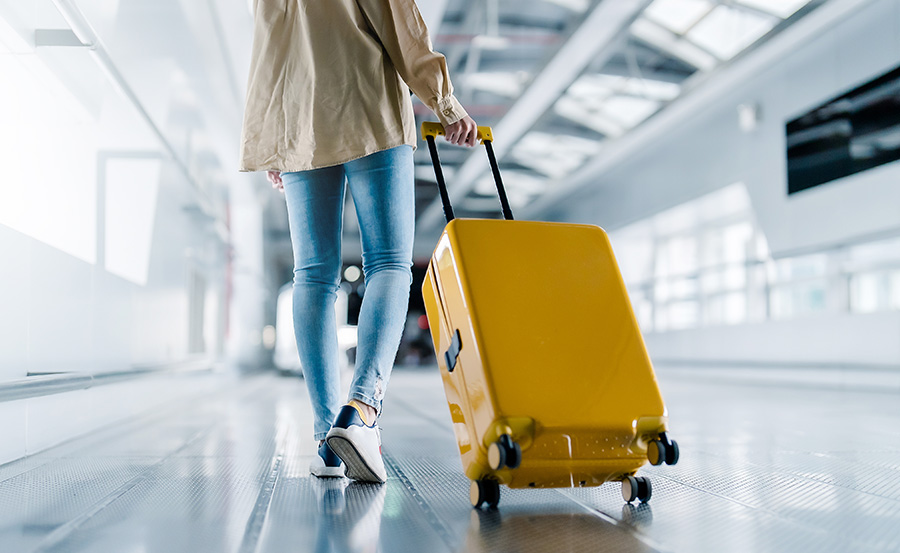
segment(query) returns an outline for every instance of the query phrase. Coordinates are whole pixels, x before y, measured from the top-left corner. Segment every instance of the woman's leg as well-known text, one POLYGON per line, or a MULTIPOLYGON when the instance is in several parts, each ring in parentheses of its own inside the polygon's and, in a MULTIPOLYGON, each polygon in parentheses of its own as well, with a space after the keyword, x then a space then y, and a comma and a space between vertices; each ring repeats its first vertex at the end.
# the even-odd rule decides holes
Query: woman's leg
POLYGON ((287 206, 294 260, 293 293, 293 322, 298 351, 314 412, 314 433, 317 440, 324 439, 334 420, 340 407, 340 380, 334 304, 340 283, 342 214, 345 176, 342 166, 337 166, 307 171, 282 173, 287 206))
POLYGON ((350 397, 373 407, 379 412, 406 320, 412 276, 411 272, 415 214, 414 191, 414 168, 411 146, 404 145, 367 156, 344 164, 351 194, 355 204, 361 232, 363 263, 366 287, 359 317, 357 356, 355 374, 350 390, 350 397))

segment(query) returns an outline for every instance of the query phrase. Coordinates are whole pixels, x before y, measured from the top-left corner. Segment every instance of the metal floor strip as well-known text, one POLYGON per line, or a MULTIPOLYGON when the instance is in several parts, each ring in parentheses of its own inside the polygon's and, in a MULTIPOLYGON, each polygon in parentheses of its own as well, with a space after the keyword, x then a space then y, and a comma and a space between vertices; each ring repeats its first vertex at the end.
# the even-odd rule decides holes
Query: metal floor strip
POLYGON ((237 553, 253 553, 257 552, 266 521, 285 456, 286 440, 290 427, 286 424, 278 429, 275 439, 276 445, 276 450, 272 458, 267 477, 260 490, 246 525, 243 538, 237 553))
POLYGON ((437 515, 423 495, 418 491, 413 483, 390 454, 384 453, 383 455, 386 467, 402 482, 407 492, 411 495, 422 510, 424 517, 435 532, 443 539, 445 544, 449 550, 453 550, 457 542, 451 529, 445 525, 437 515))
POLYGON ((243 540, 239 549, 239 553, 254 553, 257 549, 278 479, 284 456, 282 448, 273 458, 271 467, 267 479, 259 493, 258 497, 247 523, 243 540))

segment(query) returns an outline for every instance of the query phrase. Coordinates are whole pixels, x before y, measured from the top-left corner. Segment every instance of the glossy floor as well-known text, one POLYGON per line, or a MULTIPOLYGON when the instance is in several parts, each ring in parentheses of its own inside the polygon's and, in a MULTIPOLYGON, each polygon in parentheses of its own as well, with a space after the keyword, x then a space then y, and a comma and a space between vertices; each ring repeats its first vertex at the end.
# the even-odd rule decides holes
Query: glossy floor
POLYGON ((462 475, 440 383, 435 370, 396 370, 382 421, 389 481, 383 486, 310 478, 306 468, 313 452, 308 404, 302 381, 273 375, 223 383, 218 393, 125 423, 0 467, 0 551, 181 552, 383 551, 387 552, 528 551, 900 551, 900 403, 895 394, 860 393, 738 385, 670 377, 659 371, 673 430, 683 449, 678 466, 643 469, 653 480, 654 498, 646 505, 623 505, 618 485, 566 490, 503 490, 500 510, 477 512, 468 506, 468 482, 462 475))

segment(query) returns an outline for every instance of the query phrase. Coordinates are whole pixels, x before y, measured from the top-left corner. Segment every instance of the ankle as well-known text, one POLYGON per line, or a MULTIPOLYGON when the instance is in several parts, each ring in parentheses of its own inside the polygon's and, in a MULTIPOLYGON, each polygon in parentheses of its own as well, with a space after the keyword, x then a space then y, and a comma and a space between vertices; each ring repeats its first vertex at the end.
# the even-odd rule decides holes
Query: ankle
POLYGON ((377 416, 376 410, 371 406, 359 400, 351 399, 349 403, 354 404, 360 409, 366 424, 370 425, 376 420, 377 416))

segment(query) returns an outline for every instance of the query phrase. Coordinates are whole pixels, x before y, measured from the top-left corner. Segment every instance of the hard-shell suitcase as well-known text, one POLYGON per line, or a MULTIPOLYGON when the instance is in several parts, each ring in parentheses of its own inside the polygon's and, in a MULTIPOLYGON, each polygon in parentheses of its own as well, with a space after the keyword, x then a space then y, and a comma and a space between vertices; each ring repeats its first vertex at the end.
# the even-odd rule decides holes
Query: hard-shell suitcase
POLYGON ((499 503, 499 483, 514 488, 592 486, 621 480, 623 499, 648 501, 652 492, 649 479, 633 476, 645 462, 674 464, 678 459, 678 446, 667 434, 667 412, 606 232, 597 226, 513 220, 493 151, 490 127, 479 127, 479 137, 486 147, 506 220, 454 219, 434 140, 444 130, 439 124, 424 123, 421 130, 429 146, 448 222, 433 254, 423 286, 425 307, 465 474, 472 481, 470 496, 474 507, 499 503))

